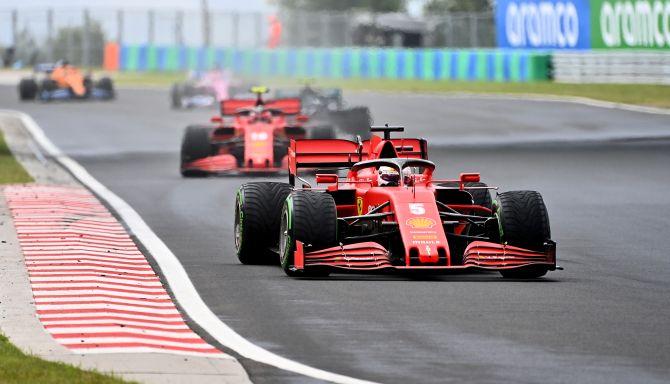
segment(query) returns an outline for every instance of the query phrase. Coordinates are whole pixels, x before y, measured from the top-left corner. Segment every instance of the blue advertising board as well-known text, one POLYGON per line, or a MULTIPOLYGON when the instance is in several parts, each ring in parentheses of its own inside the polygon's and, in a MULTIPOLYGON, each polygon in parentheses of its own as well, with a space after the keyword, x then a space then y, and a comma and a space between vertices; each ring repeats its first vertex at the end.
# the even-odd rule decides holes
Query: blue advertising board
POLYGON ((533 49, 591 49, 590 6, 589 0, 498 0, 496 7, 496 27, 498 46, 504 48, 533 49))

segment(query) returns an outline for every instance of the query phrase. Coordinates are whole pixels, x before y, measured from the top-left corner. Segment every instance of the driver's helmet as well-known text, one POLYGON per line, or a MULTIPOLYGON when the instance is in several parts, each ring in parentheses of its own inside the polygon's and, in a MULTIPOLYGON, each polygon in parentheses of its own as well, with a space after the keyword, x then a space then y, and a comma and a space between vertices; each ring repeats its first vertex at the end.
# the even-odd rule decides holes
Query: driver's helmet
POLYGON ((400 174, 395 168, 387 166, 381 166, 378 170, 378 186, 399 186, 400 174))

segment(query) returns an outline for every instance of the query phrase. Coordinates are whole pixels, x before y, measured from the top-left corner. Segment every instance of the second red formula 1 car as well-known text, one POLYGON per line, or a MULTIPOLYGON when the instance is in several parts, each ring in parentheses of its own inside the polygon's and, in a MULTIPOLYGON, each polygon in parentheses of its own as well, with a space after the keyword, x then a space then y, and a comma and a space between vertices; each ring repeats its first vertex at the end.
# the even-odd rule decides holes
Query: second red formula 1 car
POLYGON ((478 173, 462 173, 457 180, 440 180, 433 178, 435 164, 427 160, 427 143, 424 139, 390 138, 391 132, 403 131, 403 127, 373 127, 372 132, 384 132, 384 138, 374 135, 367 141, 329 140, 292 140, 289 150, 289 183, 247 183, 240 188, 237 195, 235 218, 235 241, 238 257, 244 264, 265 263, 278 253, 281 266, 288 276, 323 276, 333 272, 442 272, 467 269, 497 270, 506 278, 536 278, 556 269, 555 244, 550 238, 550 227, 546 207, 540 194, 533 191, 515 191, 499 193, 493 201, 488 186, 480 182, 478 173), (307 168, 347 169, 347 177, 340 177, 335 173, 316 173, 316 183, 326 187, 320 188, 312 187, 297 175, 298 169, 307 168), (296 180, 301 180, 302 188, 295 188, 296 180))
POLYGON ((202 176, 210 174, 253 173, 274 173, 287 170, 287 149, 290 139, 303 139, 307 133, 303 125, 309 118, 300 115, 300 99, 290 98, 265 101, 262 96, 268 90, 263 87, 253 87, 252 92, 256 94, 256 99, 229 99, 221 102, 221 116, 215 116, 212 121, 216 126, 193 125, 188 127, 183 137, 181 149, 181 173, 185 176, 202 176))

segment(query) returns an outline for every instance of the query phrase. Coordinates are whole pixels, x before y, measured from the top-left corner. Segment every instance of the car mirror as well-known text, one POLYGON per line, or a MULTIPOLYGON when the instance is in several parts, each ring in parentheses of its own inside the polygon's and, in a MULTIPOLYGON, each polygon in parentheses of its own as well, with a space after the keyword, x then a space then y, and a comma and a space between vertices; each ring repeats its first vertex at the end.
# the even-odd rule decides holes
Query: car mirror
POLYGON ((319 184, 334 184, 338 182, 338 176, 335 174, 316 174, 316 183, 319 184))
POLYGON ((480 174, 478 173, 461 173, 459 177, 460 181, 460 182, 464 183, 469 182, 479 182, 480 180, 480 174))

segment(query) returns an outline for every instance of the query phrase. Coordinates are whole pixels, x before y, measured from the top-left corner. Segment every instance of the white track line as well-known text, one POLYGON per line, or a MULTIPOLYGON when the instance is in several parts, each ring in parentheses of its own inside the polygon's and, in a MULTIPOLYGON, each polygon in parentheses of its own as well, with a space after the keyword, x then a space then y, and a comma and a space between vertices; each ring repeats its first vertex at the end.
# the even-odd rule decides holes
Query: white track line
POLYGON ((368 384, 372 382, 330 372, 309 366, 280 356, 254 344, 240 335, 217 317, 201 298, 185 270, 177 258, 166 245, 149 227, 137 212, 128 204, 92 176, 78 163, 66 155, 54 145, 35 121, 28 115, 20 111, 1 111, 18 117, 22 121, 23 125, 47 155, 51 156, 70 172, 82 183, 114 209, 128 228, 147 249, 159 266, 162 274, 168 283, 176 299, 189 317, 219 342, 244 357, 285 370, 322 380, 345 384, 368 384))

